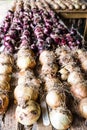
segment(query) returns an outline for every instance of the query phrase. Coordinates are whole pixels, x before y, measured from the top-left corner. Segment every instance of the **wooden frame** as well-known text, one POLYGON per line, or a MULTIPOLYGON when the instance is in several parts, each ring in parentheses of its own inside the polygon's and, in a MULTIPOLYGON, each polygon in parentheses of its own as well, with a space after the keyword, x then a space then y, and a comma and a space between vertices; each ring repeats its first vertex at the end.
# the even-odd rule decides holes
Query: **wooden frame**
POLYGON ((84 32, 84 38, 87 42, 87 10, 81 11, 79 10, 75 11, 77 10, 70 11, 72 10, 56 10, 57 14, 58 13, 65 18, 70 19, 76 19, 85 18, 86 20, 84 32))

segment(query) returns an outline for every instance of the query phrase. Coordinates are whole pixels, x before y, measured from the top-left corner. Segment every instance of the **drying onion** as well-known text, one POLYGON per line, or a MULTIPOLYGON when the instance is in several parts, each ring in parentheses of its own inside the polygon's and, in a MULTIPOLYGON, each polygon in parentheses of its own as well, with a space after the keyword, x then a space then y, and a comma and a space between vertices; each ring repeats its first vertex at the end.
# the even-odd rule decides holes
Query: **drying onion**
POLYGON ((18 58, 22 57, 23 56, 32 56, 33 58, 34 54, 33 51, 24 47, 21 47, 20 51, 19 49, 17 56, 18 54, 18 58))
POLYGON ((72 85, 79 83, 79 82, 84 80, 81 72, 75 71, 74 69, 74 71, 70 73, 67 80, 69 84, 70 83, 72 85))
POLYGON ((0 62, 0 74, 7 74, 12 73, 12 65, 8 64, 1 64, 0 62))
POLYGON ((52 63, 50 64, 45 64, 43 65, 41 70, 42 72, 42 74, 46 75, 50 73, 51 74, 56 74, 58 70, 58 65, 52 63))
POLYGON ((21 69, 34 68, 36 64, 36 63, 33 57, 31 56, 27 57, 29 56, 22 56, 21 58, 20 56, 17 60, 17 66, 21 69))
POLYGON ((53 109, 54 109, 60 106, 64 105, 66 98, 65 100, 65 96, 64 93, 59 92, 56 90, 53 90, 49 91, 46 97, 46 103, 53 109))
POLYGON ((55 61, 55 56, 53 52, 51 51, 45 51, 47 50, 43 51, 40 55, 39 59, 41 64, 44 65, 44 64, 53 63, 54 59, 55 61))
POLYGON ((67 74, 68 72, 69 71, 65 68, 61 68, 63 69, 59 70, 60 74, 67 74))
POLYGON ((72 86, 71 87, 71 91, 75 97, 79 99, 83 99, 83 98, 87 97, 87 83, 85 82, 80 82, 72 86))
POLYGON ((0 93, 0 114, 4 114, 7 109, 9 103, 9 99, 8 96, 2 93, 1 95, 0 93))
POLYGON ((23 85, 25 84, 21 85, 23 84, 19 85, 15 88, 14 92, 14 96, 18 103, 18 104, 22 104, 22 103, 27 101, 28 100, 37 100, 38 96, 38 91, 32 87, 31 87, 27 85, 23 85))
POLYGON ((45 89, 46 91, 50 91, 50 90, 55 88, 58 87, 59 84, 61 84, 60 80, 58 78, 50 76, 51 75, 46 75, 48 76, 44 77, 45 81, 45 89))
POLYGON ((87 98, 85 98, 81 100, 79 104, 79 111, 82 117, 86 118, 87 120, 87 98))
POLYGON ((50 115, 50 119, 52 126, 53 124, 53 127, 59 130, 65 130, 69 128, 72 122, 72 116, 71 112, 67 109, 63 107, 59 107, 56 109, 54 109, 51 111, 49 117, 50 115))
POLYGON ((1 53, 0 56, 0 63, 5 64, 13 64, 13 57, 10 55, 3 53, 1 53))
POLYGON ((10 86, 8 82, 7 81, 1 82, 0 80, 0 91, 5 91, 3 92, 7 91, 7 93, 10 89, 10 86))
POLYGON ((6 75, 2 74, 0 76, 0 82, 4 82, 5 81, 9 82, 11 79, 11 75, 4 74, 6 75))
POLYGON ((39 119, 41 111, 40 108, 39 104, 31 100, 27 102, 24 107, 17 106, 16 111, 16 117, 17 121, 24 125, 32 125, 33 124, 39 119))

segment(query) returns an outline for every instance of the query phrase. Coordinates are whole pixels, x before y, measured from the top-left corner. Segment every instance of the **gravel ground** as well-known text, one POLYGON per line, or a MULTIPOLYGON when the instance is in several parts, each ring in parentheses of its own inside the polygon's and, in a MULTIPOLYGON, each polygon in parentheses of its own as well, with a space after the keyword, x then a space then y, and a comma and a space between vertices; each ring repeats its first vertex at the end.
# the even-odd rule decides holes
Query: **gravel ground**
POLYGON ((0 25, 1 25, 3 20, 6 15, 6 13, 8 10, 8 8, 9 10, 14 0, 0 0, 0 25))

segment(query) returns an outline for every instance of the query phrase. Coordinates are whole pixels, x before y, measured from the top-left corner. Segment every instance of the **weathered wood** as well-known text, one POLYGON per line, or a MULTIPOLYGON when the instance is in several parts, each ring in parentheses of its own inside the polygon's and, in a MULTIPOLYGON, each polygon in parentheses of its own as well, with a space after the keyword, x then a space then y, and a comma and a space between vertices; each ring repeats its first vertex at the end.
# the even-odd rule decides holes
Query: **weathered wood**
MULTIPOLYGON (((63 12, 60 13, 64 18, 72 18, 72 19, 78 19, 79 18, 80 19, 80 18, 87 18, 87 12, 86 13, 79 13, 79 12, 78 13, 73 13, 72 11, 71 13, 67 12, 67 13, 63 12)), ((59 13, 59 12, 58 12, 59 13)))

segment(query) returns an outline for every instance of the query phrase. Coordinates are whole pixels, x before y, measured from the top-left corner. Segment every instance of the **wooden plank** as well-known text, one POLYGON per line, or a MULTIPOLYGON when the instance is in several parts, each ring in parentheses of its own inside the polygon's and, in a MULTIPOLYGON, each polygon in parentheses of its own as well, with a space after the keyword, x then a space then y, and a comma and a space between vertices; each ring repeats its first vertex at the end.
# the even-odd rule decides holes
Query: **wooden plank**
POLYGON ((87 13, 70 13, 69 12, 67 13, 63 12, 59 13, 58 11, 59 15, 60 13, 62 17, 63 16, 65 18, 69 18, 76 19, 80 18, 78 19, 83 18, 87 18, 87 13))

